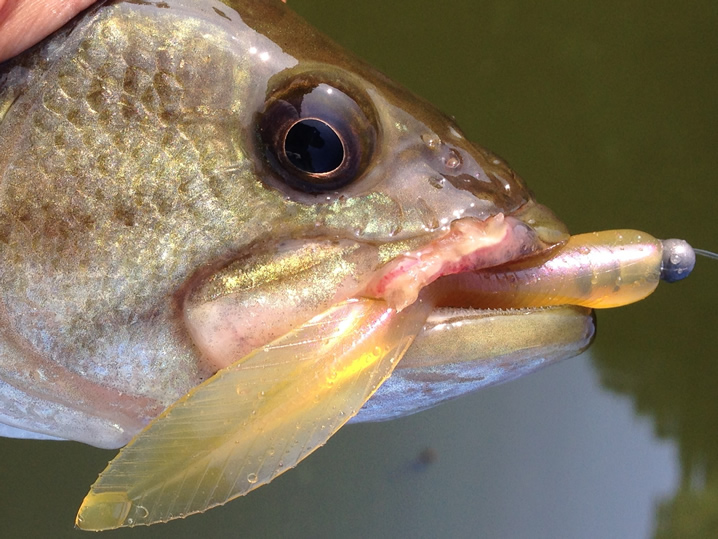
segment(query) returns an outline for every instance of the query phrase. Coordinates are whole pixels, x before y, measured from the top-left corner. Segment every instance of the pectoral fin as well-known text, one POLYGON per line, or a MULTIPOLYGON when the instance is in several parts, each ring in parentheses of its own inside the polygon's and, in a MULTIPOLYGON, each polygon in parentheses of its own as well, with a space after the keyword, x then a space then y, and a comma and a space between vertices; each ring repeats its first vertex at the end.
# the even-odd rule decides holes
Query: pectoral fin
POLYGON ((419 302, 399 313, 380 300, 359 299, 341 303, 292 332, 224 369, 172 405, 121 450, 91 488, 78 513, 76 525, 89 531, 160 522, 202 511, 247 493, 294 466, 321 445, 355 414, 389 375, 424 323, 430 307, 419 302))

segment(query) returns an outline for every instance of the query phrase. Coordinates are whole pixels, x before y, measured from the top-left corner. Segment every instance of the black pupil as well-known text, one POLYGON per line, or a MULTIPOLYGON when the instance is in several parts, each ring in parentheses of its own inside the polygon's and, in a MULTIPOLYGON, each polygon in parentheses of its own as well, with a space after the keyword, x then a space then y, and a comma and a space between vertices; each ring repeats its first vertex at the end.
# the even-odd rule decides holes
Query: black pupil
POLYGON ((338 168, 344 160, 344 147, 336 132, 327 123, 314 119, 306 119, 298 122, 291 127, 286 135, 284 149, 288 160, 297 168, 307 173, 318 174, 330 172, 338 168))

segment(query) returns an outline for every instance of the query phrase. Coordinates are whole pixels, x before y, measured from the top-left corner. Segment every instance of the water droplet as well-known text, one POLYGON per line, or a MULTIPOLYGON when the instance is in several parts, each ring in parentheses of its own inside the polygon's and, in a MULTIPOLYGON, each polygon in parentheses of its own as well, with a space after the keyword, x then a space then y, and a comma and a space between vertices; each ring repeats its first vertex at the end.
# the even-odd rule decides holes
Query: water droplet
POLYGON ((437 136, 430 134, 425 134, 421 136, 422 140, 428 148, 432 150, 436 150, 441 144, 441 140, 437 136))
POLYGON ((440 224, 436 214, 433 209, 429 206, 423 198, 417 197, 416 208, 418 211, 425 227, 429 230, 433 230, 437 228, 440 224))
POLYGON ((586 246, 581 246, 578 250, 578 252, 582 255, 589 255, 590 253, 590 248, 586 246))
POLYGON ((670 257, 670 263, 673 264, 678 264, 681 260, 681 259, 680 255, 676 254, 672 254, 670 257))
POLYGON ((258 478, 256 473, 251 473, 247 475, 247 479, 248 483, 253 484, 257 483, 258 479, 258 478))

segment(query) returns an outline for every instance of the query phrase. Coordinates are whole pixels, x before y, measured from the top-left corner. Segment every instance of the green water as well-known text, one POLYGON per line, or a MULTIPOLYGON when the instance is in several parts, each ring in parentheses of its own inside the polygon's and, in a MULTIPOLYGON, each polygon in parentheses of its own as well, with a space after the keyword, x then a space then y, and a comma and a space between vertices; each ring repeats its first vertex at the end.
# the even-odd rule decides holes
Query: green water
MULTIPOLYGON (((661 287, 653 297, 635 306, 599 314, 599 334, 591 353, 502 387, 493 388, 402 421, 346 428, 302 465, 246 498, 203 515, 157 527, 107 533, 108 537, 546 537, 645 537, 670 538, 718 537, 718 262, 700 260, 694 275, 686 282, 661 287), (436 461, 422 466, 415 459, 427 447, 435 451, 436 461)), ((714 1, 676 2, 552 2, 417 0, 410 2, 289 0, 291 4, 322 29, 390 75, 457 117, 468 135, 506 158, 532 186, 538 198, 556 211, 574 232, 623 227, 642 229, 657 236, 686 238, 695 246, 718 249, 718 133, 718 5, 714 1)), ((0 537, 81 537, 72 527, 75 512, 92 480, 114 453, 73 444, 1 440, 0 445, 0 537)))

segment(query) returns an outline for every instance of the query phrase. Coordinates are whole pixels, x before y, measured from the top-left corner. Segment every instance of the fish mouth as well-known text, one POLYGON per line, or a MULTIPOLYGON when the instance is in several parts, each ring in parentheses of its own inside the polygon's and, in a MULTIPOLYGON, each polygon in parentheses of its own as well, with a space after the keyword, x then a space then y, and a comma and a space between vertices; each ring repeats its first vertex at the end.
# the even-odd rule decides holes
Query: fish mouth
POLYGON ((401 254, 384 265, 371 280, 363 295, 383 299, 393 308, 400 311, 413 303, 420 297, 438 307, 450 307, 482 310, 481 300, 472 297, 471 290, 463 289, 461 294, 454 293, 449 277, 480 272, 487 269, 503 266, 510 268, 511 264, 542 253, 548 253, 566 242, 569 237, 563 224, 555 218, 549 210, 539 204, 531 204, 520 212, 509 216, 499 213, 482 221, 474 218, 464 218, 453 221, 444 234, 421 248, 401 254))
POLYGON ((401 310, 416 302, 428 302, 432 308, 423 326, 391 375, 362 408, 352 422, 383 421, 412 414, 485 387, 509 381, 579 354, 589 346, 595 335, 595 319, 590 308, 553 302, 549 294, 542 295, 538 304, 528 306, 520 299, 525 290, 533 298, 537 297, 535 283, 518 278, 513 269, 519 265, 553 258, 571 239, 563 224, 545 207, 531 203, 512 215, 497 214, 485 220, 461 219, 453 222, 445 234, 419 249, 400 255, 383 266, 367 288, 366 293, 383 299, 393 308, 401 310), (485 274, 510 283, 519 293, 506 294, 499 309, 489 301, 481 285, 485 274))
MULTIPOLYGON (((452 286, 444 286, 449 276, 469 274, 516 261, 558 245, 569 237, 562 225, 544 206, 533 203, 509 216, 499 213, 482 220, 475 218, 460 218, 448 224, 445 230, 423 241, 416 237, 409 248, 405 243, 374 245, 349 240, 297 239, 260 246, 264 250, 248 252, 220 270, 197 278, 183 300, 183 316, 191 337, 200 352, 200 359, 208 369, 214 371, 227 366, 251 351, 265 345, 334 305, 351 298, 365 297, 384 300, 391 309, 401 311, 419 300, 437 307, 447 307, 452 286)), ((479 302, 463 301, 450 307, 482 308, 479 302)))

